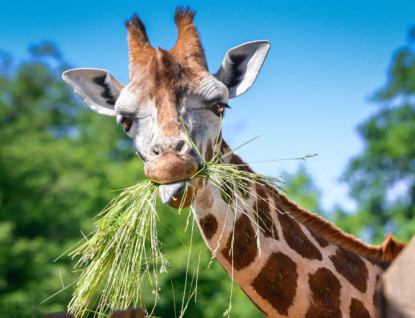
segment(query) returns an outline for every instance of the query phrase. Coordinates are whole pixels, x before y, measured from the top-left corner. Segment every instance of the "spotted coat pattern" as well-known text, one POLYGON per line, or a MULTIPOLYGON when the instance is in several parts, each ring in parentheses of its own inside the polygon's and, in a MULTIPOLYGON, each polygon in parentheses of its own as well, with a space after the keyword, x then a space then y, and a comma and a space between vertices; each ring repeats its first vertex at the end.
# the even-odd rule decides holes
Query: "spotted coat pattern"
MULTIPOLYGON (((247 198, 251 201, 256 214, 251 211, 240 212, 234 217, 224 199, 212 185, 204 183, 199 186, 198 192, 209 193, 209 204, 202 204, 202 196, 197 196, 192 208, 207 245, 212 251, 217 250, 216 258, 228 273, 266 317, 305 317, 309 318, 320 317, 374 317, 373 295, 377 279, 384 270, 380 264, 348 250, 329 241, 294 218, 288 211, 284 211, 275 193, 266 186, 253 189, 263 199, 256 199, 252 194, 247 198), (259 235, 259 250, 257 243, 257 235, 259 235)), ((202 152, 209 158, 219 149, 210 150, 204 147, 210 147, 213 143, 202 145, 202 152)), ((241 162, 235 154, 226 160, 233 163, 241 162)))

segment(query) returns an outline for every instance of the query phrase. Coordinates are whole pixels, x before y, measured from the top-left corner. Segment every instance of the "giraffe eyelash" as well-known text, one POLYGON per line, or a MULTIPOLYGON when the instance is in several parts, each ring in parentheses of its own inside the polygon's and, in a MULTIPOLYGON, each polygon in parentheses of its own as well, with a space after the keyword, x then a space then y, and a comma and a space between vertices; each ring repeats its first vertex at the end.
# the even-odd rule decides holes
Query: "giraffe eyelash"
POLYGON ((129 132, 130 128, 131 129, 133 122, 133 120, 131 118, 123 117, 119 120, 118 125, 121 124, 125 127, 124 128, 125 132, 129 132))
POLYGON ((230 108, 230 106, 224 103, 220 102, 213 104, 211 108, 211 109, 215 115, 219 117, 222 116, 223 118, 226 107, 227 108, 230 108))

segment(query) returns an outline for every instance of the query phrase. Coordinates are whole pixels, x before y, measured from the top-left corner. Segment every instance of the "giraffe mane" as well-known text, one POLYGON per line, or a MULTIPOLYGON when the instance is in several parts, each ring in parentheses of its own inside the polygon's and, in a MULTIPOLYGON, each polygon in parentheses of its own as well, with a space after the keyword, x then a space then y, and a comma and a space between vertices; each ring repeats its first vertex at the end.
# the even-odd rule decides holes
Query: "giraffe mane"
POLYGON ((346 233, 339 228, 315 214, 305 210, 289 200, 285 195, 279 193, 274 189, 269 188, 278 196, 278 198, 283 207, 284 212, 289 212, 291 216, 321 237, 335 244, 362 256, 387 262, 391 262, 400 252, 405 247, 405 243, 399 242, 391 236, 393 234, 388 234, 382 245, 376 246, 364 243, 356 237, 346 233))

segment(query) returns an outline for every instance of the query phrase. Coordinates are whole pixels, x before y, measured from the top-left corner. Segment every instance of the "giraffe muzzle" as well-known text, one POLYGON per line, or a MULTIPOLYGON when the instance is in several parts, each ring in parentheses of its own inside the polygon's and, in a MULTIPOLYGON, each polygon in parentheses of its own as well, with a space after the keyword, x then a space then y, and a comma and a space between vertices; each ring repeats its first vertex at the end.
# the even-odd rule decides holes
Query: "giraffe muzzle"
POLYGON ((146 162, 144 170, 146 177, 153 181, 157 183, 162 184, 172 183, 188 179, 194 175, 198 170, 198 163, 192 157, 188 156, 179 156, 173 153, 164 153, 164 154, 150 161, 146 162))

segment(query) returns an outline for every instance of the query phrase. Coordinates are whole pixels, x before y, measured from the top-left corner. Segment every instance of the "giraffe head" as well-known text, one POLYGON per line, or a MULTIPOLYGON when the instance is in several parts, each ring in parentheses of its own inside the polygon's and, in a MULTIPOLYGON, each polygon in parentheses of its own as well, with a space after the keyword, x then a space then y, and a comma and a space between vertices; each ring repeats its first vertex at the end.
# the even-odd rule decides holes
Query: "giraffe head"
MULTIPOLYGON (((125 86, 115 79, 108 71, 99 69, 75 69, 66 71, 63 75, 63 79, 90 108, 100 114, 117 117, 117 124, 122 124, 127 135, 132 138, 137 153, 145 165, 144 171, 148 178, 160 184, 167 184, 166 189, 171 189, 162 198, 164 202, 174 206, 172 195, 180 196, 181 181, 190 178, 197 170, 199 165, 213 153, 221 125, 221 120, 229 99, 244 93, 254 82, 269 50, 270 44, 266 41, 256 41, 243 44, 228 51, 218 71, 214 74, 209 73, 205 56, 196 27, 193 21, 195 13, 189 9, 177 8, 174 17, 178 32, 176 45, 169 51, 152 47, 149 40, 143 23, 136 14, 125 24, 128 31, 129 61, 129 83, 125 86), (203 158, 199 157, 189 141, 187 133, 193 141, 203 158)), ((190 204, 190 198, 185 204, 190 204)))

